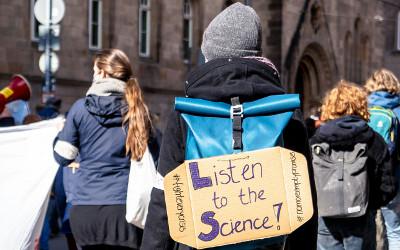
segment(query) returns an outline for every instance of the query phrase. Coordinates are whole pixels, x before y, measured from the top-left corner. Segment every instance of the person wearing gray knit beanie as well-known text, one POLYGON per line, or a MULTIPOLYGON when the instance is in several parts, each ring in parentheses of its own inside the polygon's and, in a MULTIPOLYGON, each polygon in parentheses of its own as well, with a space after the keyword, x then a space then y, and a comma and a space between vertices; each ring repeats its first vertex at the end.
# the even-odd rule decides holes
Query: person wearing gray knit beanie
POLYGON ((201 49, 207 61, 218 58, 238 57, 259 56, 261 53, 261 48, 262 36, 260 18, 251 7, 239 3, 235 3, 224 10, 213 19, 206 29, 203 35, 203 41, 201 47, 201 49))

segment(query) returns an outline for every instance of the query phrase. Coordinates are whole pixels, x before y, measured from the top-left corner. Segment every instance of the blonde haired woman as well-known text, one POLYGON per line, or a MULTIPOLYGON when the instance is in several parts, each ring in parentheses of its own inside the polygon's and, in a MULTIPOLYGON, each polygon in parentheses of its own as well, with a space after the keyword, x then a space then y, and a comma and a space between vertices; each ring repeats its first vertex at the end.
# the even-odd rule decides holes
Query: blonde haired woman
POLYGON ((394 73, 389 70, 382 68, 383 69, 376 70, 367 80, 365 84, 366 91, 370 94, 376 92, 381 92, 379 91, 385 92, 396 95, 400 93, 400 84, 397 78, 394 74, 394 73))
MULTIPOLYGON (((370 76, 366 82, 365 87, 369 94, 368 98, 369 106, 374 107, 378 106, 393 111, 393 112, 398 120, 400 116, 400 83, 396 76, 390 71, 386 69, 379 69, 370 76)), ((381 209, 383 217, 385 222, 387 239, 388 238, 389 250, 400 249, 400 193, 398 192, 395 198, 386 206, 381 209)), ((389 144, 390 153, 396 155, 399 149, 399 131, 397 130, 397 135, 394 141, 387 141, 389 144)), ((393 157, 397 160, 395 170, 398 182, 400 178, 400 174, 399 163, 397 157, 393 157)))
POLYGON ((79 155, 79 167, 74 176, 74 191, 70 198, 72 205, 70 217, 72 231, 78 245, 84 249, 139 249, 141 242, 142 230, 126 222, 125 217, 128 178, 131 159, 138 160, 143 156, 149 142, 150 132, 150 121, 148 109, 144 102, 138 82, 132 76, 131 66, 128 57, 121 51, 114 48, 97 53, 94 60, 94 67, 93 82, 85 97, 77 101, 70 109, 64 128, 59 134, 54 148, 55 158, 61 166, 67 166, 79 155))
MULTIPOLYGON (((367 149, 366 156, 366 160, 367 174, 369 182, 369 192, 367 209, 366 213, 357 217, 349 218, 343 218, 319 217, 317 245, 319 250, 353 249, 352 250, 362 249, 365 230, 372 215, 367 210, 374 210, 388 203, 393 196, 395 191, 394 177, 392 171, 392 167, 387 147, 383 139, 368 126, 369 117, 366 92, 362 89, 354 84, 345 81, 341 81, 325 97, 322 108, 321 118, 324 123, 310 140, 313 153, 315 159, 320 156, 316 146, 322 144, 329 145, 330 150, 352 152, 357 144, 365 144, 367 149)), ((321 181, 325 176, 319 174, 314 161, 314 170, 317 186, 317 194, 323 189, 328 187, 321 181)), ((319 208, 325 205, 319 203, 324 199, 318 200, 319 208)), ((339 199, 337 205, 339 206, 340 202, 339 199)))

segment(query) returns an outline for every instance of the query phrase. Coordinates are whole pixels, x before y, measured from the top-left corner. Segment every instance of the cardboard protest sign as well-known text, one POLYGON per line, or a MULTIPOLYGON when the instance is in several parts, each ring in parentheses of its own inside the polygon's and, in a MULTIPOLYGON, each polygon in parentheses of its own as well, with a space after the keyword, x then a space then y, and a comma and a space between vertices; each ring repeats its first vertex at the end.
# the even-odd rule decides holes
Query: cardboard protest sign
POLYGON ((216 157, 187 161, 164 177, 164 187, 170 234, 175 241, 200 249, 289 234, 299 227, 312 217, 313 211, 307 163, 304 156, 296 152, 279 147, 216 157))

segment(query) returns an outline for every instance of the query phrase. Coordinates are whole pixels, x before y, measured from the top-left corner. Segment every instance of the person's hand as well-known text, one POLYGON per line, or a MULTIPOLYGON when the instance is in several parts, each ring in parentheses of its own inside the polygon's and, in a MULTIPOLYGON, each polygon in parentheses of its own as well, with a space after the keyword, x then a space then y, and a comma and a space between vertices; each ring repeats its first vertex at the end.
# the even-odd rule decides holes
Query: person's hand
POLYGON ((78 169, 80 165, 78 165, 80 164, 76 162, 73 162, 67 166, 71 168, 72 168, 72 172, 75 173, 76 169, 78 169))
POLYGON ((4 109, 0 114, 0 118, 5 117, 11 117, 12 116, 9 111, 7 107, 4 107, 4 109))
POLYGON ((34 243, 34 250, 40 250, 40 248, 39 239, 37 238, 35 238, 34 243))

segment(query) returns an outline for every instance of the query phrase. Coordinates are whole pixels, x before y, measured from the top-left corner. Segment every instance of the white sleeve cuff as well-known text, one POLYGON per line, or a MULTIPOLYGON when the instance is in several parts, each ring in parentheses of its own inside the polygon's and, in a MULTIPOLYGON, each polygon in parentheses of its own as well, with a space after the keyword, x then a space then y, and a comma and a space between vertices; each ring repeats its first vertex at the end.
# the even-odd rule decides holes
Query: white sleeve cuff
POLYGON ((66 159, 70 160, 74 160, 76 157, 78 153, 78 148, 68 142, 60 140, 58 140, 55 145, 54 150, 57 154, 66 159))

